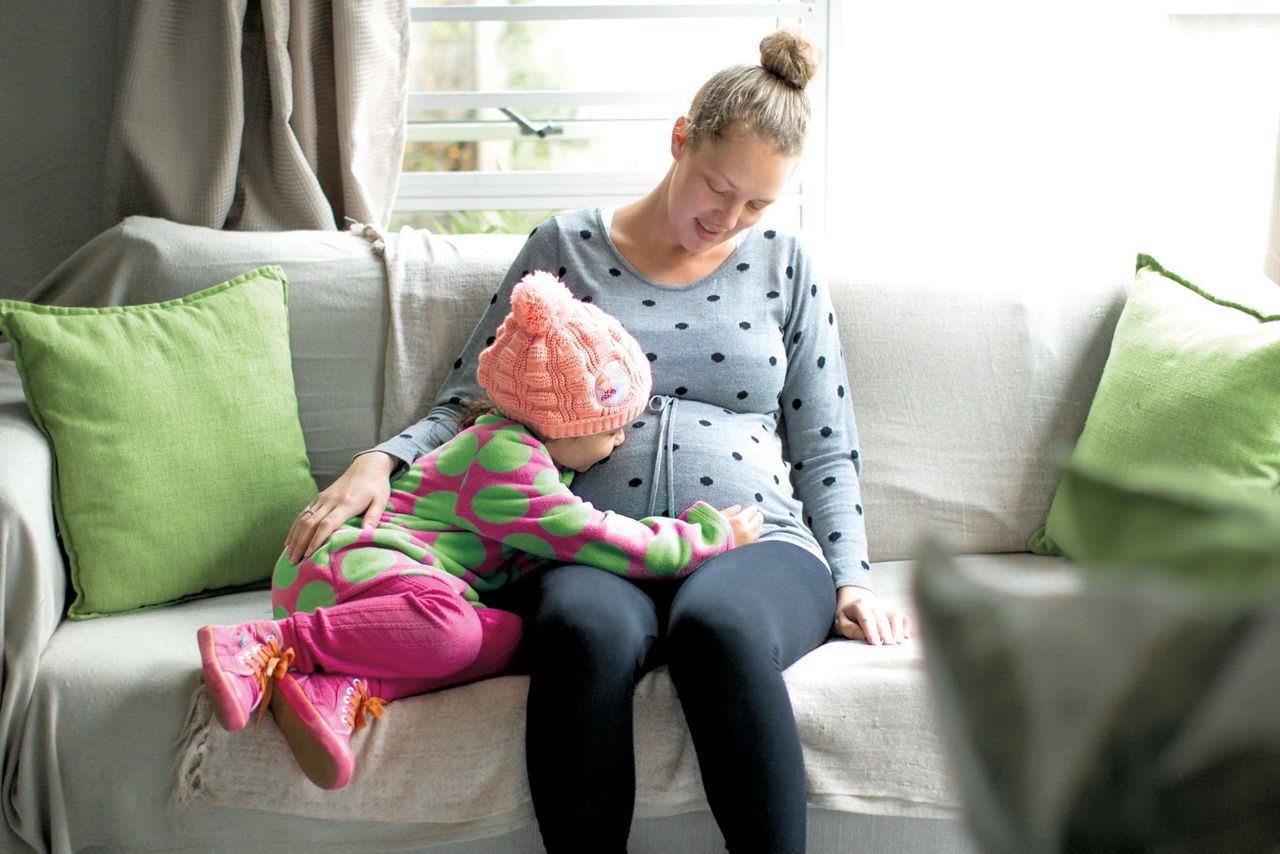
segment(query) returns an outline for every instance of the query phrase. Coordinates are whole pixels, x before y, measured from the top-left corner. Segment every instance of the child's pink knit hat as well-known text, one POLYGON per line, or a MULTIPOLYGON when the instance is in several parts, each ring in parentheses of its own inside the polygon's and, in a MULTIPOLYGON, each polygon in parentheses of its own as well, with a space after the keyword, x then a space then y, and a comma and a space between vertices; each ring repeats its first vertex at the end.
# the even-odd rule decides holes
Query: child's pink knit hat
POLYGON ((490 399, 504 415, 532 427, 544 439, 584 436, 622 428, 647 406, 652 384, 649 362, 636 341, 617 320, 594 305, 574 299, 567 287, 552 273, 537 271, 525 275, 512 291, 511 310, 498 329, 495 339, 479 356, 477 380, 490 399))

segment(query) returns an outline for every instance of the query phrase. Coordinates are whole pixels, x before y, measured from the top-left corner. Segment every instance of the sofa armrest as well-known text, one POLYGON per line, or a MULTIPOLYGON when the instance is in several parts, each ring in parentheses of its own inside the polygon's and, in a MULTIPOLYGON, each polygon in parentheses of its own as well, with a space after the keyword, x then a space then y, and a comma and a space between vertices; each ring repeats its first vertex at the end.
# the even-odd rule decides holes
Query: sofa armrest
MULTIPOLYGON (((4 793, 11 791, 10 781, 16 762, 16 744, 29 706, 41 653, 64 616, 67 584, 66 570, 56 534, 51 493, 53 456, 49 443, 30 416, 9 344, 0 344, 0 641, 3 645, 0 660, 0 729, 4 734, 4 793)), ((5 813, 10 812, 9 798, 4 798, 5 813)))

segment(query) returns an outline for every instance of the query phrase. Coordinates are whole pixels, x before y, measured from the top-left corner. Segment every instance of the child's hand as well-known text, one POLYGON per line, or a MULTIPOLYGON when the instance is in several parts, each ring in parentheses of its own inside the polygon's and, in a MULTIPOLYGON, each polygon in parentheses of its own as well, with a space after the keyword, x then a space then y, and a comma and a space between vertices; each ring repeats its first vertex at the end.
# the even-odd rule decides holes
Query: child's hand
POLYGON ((759 508, 752 506, 744 509, 739 505, 734 505, 720 511, 729 523, 734 537, 734 547, 740 547, 755 542, 759 537, 762 531, 763 521, 763 515, 759 508))

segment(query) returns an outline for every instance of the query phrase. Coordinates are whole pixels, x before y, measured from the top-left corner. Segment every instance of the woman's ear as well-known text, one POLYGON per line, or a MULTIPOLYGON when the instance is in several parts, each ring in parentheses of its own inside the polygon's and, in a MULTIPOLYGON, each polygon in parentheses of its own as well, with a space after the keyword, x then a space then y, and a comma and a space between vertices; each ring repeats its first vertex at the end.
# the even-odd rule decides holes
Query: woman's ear
POLYGON ((671 152, 674 159, 679 159, 687 143, 688 127, 688 121, 686 117, 682 116, 677 118, 674 124, 671 135, 671 152))

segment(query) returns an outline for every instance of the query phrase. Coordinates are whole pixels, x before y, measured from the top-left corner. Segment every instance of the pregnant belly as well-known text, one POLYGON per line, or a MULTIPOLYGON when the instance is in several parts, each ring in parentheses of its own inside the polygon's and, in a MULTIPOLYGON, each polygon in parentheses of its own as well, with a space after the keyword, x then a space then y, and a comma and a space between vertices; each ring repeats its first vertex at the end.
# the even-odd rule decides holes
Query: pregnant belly
POLYGON ((628 427, 626 441, 606 460, 574 478, 573 490, 599 508, 639 518, 649 515, 678 515, 699 499, 719 509, 733 504, 757 504, 770 516, 785 518, 796 509, 779 439, 769 416, 757 413, 729 413, 721 408, 682 400, 669 414, 670 423, 666 436, 661 435, 659 415, 647 411, 628 427))

